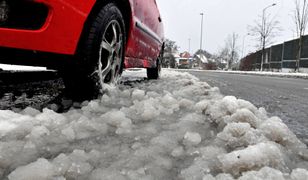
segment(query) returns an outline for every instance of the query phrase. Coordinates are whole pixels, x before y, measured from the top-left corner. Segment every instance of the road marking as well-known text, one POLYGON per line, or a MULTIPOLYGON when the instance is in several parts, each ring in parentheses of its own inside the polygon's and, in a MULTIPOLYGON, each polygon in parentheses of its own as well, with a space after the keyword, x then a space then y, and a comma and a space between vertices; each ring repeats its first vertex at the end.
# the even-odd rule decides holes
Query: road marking
POLYGON ((308 88, 305 88, 303 89, 308 90, 308 88))

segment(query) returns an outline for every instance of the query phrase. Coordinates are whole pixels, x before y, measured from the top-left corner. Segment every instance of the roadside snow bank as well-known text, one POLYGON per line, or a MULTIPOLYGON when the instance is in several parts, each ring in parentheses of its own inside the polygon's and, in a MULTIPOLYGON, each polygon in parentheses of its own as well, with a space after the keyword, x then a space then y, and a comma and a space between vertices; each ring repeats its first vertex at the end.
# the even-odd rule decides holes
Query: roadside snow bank
MULTIPOLYGON (((207 71, 221 73, 237 74, 252 75, 265 76, 282 77, 295 78, 308 79, 308 73, 302 72, 303 73, 293 72, 279 72, 261 71, 232 71, 214 70, 203 70, 193 69, 189 69, 184 71, 207 71)), ((178 69, 178 71, 183 71, 179 69, 178 69)))
MULTIPOLYGON (((307 149, 278 117, 269 118, 263 108, 257 108, 249 102, 233 97, 223 97, 219 92, 219 88, 213 88, 189 74, 165 70, 161 79, 156 81, 130 82, 130 86, 122 85, 117 88, 111 88, 101 99, 83 103, 83 107, 79 109, 73 109, 61 115, 45 108, 42 113, 29 107, 19 114, 10 111, 0 111, 0 179, 19 180, 79 179, 104 180, 174 179, 193 180, 230 179, 274 179, 301 180, 308 179, 308 154, 307 149)), ((133 74, 141 71, 124 73, 127 81, 139 79, 133 74)))

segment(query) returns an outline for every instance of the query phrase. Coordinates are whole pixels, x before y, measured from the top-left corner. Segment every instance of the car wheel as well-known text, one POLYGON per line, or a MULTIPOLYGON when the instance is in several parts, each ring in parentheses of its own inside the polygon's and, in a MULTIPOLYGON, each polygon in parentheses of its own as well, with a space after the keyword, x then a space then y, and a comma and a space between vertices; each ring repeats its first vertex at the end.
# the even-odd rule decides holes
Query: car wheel
POLYGON ((70 75, 64 75, 64 80, 66 88, 73 97, 75 99, 88 99, 97 98, 98 95, 101 94, 105 83, 111 83, 116 84, 122 72, 123 68, 124 55, 126 40, 126 35, 123 17, 120 11, 114 3, 109 3, 102 8, 94 19, 93 19, 87 34, 84 38, 79 51, 78 62, 74 66, 70 68, 70 75))
POLYGON ((161 66, 163 55, 163 47, 159 55, 159 56, 156 61, 156 67, 154 68, 147 68, 147 75, 148 79, 158 79, 160 78, 161 70, 161 66))

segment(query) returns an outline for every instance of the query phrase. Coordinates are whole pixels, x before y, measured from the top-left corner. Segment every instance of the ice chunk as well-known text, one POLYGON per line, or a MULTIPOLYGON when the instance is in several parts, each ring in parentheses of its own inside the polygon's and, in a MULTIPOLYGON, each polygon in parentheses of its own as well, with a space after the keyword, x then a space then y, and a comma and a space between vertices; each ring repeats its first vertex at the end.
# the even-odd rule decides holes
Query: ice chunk
POLYGON ((129 171, 126 173, 128 177, 128 179, 133 180, 154 180, 154 179, 151 175, 147 175, 144 168, 139 168, 138 170, 134 171, 129 171))
POLYGON ((185 151, 184 150, 182 146, 180 146, 176 148, 172 151, 171 155, 174 157, 179 157, 183 155, 185 151))
POLYGON ((93 168, 87 161, 89 160, 89 156, 82 150, 75 150, 68 156, 61 154, 53 160, 54 168, 55 166, 55 171, 59 174, 63 175, 68 179, 84 179, 88 177, 93 168))
POLYGON ((223 154, 225 154, 225 150, 223 148, 211 146, 207 146, 200 149, 195 153, 195 155, 199 155, 198 157, 194 159, 193 163, 187 168, 181 171, 181 176, 186 180, 196 180, 208 177, 212 177, 210 176, 206 176, 206 174, 210 174, 210 173, 219 171, 220 166, 221 166, 218 162, 217 156, 223 154))
POLYGON ((222 173, 223 174, 219 174, 216 176, 216 180, 234 180, 234 179, 230 174, 222 173))
POLYGON ((256 145, 250 146, 242 150, 234 151, 225 155, 222 155, 218 157, 222 165, 222 170, 225 172, 230 173, 234 175, 239 175, 239 173, 252 170, 256 170, 261 168, 265 166, 269 166, 277 168, 281 168, 285 166, 283 156, 279 148, 276 144, 270 142, 266 142, 264 143, 260 143, 256 145))
POLYGON ((58 111, 60 107, 60 106, 54 103, 50 105, 49 104, 48 108, 56 112, 58 112, 58 111))
POLYGON ((34 117, 35 116, 39 114, 40 114, 40 110, 39 112, 38 110, 31 107, 26 107, 28 108, 24 109, 22 113, 26 115, 29 115, 34 117))
POLYGON ((223 98, 221 102, 223 104, 221 104, 223 108, 225 108, 226 111, 231 114, 235 113, 238 108, 237 98, 233 96, 227 96, 223 98))
POLYGON ((188 180, 197 180, 202 179, 205 175, 210 173, 210 167, 209 169, 210 163, 205 160, 202 158, 196 158, 191 166, 185 169, 181 170, 181 174, 180 175, 181 179, 188 180))
POLYGON ((165 113, 168 114, 172 114, 174 112, 179 110, 179 105, 177 100, 170 94, 166 94, 161 100, 161 102, 164 106, 165 107, 169 110, 170 110, 170 113, 165 113))
POLYGON ((67 119, 63 114, 59 114, 53 111, 54 110, 46 109, 46 107, 43 111, 43 113, 39 114, 34 118, 38 120, 49 129, 51 130, 59 126, 61 126, 67 123, 67 119))
MULTIPOLYGON (((21 139, 28 135, 32 130, 35 124, 37 124, 37 122, 34 118, 27 115, 24 116, 21 116, 17 118, 12 119, 6 122, 14 123, 12 124, 16 125, 16 127, 12 129, 8 132, 5 134, 6 138, 13 139, 17 139, 15 138, 21 139)), ((1 137, 1 133, 0 131, 0 135, 1 137)), ((1 120, 0 123, 1 125, 1 120)))
POLYGON ((90 173, 91 172, 93 168, 89 163, 85 162, 76 161, 78 162, 73 162, 67 171, 66 174, 67 179, 78 179, 78 178, 82 179, 87 178, 90 173))
POLYGON ((154 99, 150 98, 149 100, 144 101, 144 105, 143 106, 144 110, 142 114, 141 115, 141 116, 144 121, 148 121, 153 119, 159 116, 160 115, 160 111, 155 107, 155 103, 157 103, 154 99))
POLYGON ((95 169, 91 174, 89 177, 89 180, 102 180, 102 178, 103 176, 104 180, 127 180, 125 176, 120 173, 120 172, 113 169, 95 169))
POLYGON ((179 101, 179 105, 181 108, 192 109, 194 106, 194 102, 190 100, 186 99, 182 99, 179 101))
POLYGON ((137 89, 135 89, 132 93, 132 99, 135 100, 142 100, 143 99, 145 95, 145 91, 137 89))
POLYGON ((80 150, 76 149, 68 156, 70 157, 72 161, 77 162, 84 162, 89 160, 89 158, 88 154, 86 154, 84 150, 80 150))
POLYGON ((47 136, 51 133, 50 132, 45 126, 37 126, 33 128, 29 136, 30 139, 35 139, 39 138, 43 136, 47 136))
POLYGON ((222 173, 224 174, 220 174, 215 177, 215 178, 211 175, 210 174, 206 175, 201 179, 204 180, 234 180, 234 179, 230 174, 226 174, 222 173))
POLYGON ((152 98, 156 98, 160 97, 160 93, 159 95, 158 93, 153 91, 149 91, 148 93, 147 91, 147 96, 151 97, 152 98))
POLYGON ((259 170, 260 171, 255 171, 245 172, 242 177, 239 178, 239 180, 283 180, 285 179, 282 173, 282 172, 279 171, 275 169, 269 167, 265 167, 259 170))
POLYGON ((205 112, 205 111, 208 107, 210 105, 208 100, 203 100, 199 102, 195 105, 194 110, 195 108, 196 112, 200 113, 205 112))
POLYGON ((226 137, 226 138, 230 137, 234 137, 237 138, 242 136, 247 132, 249 131, 251 127, 250 124, 246 123, 231 123, 227 125, 224 129, 222 133, 218 134, 218 137, 222 138, 226 137), (223 133, 225 133, 225 134, 223 137, 223 133))
POLYGON ((226 152, 226 150, 224 148, 215 146, 205 146, 207 147, 203 147, 199 150, 201 155, 203 159, 211 160, 211 161, 216 159, 218 155, 225 154, 226 152))
POLYGON ((8 180, 39 180, 48 180, 52 179, 55 174, 54 168, 52 164, 45 159, 41 158, 34 162, 29 164, 25 166, 19 167, 9 174, 8 178, 10 179, 8 180))
POLYGON ((216 178, 215 178, 210 174, 206 174, 208 175, 203 176, 202 180, 216 180, 216 178))
POLYGON ((249 110, 255 114, 259 111, 258 110, 251 102, 241 99, 238 99, 237 101, 239 108, 240 109, 241 109, 245 108, 249 110))
POLYGON ((72 127, 70 127, 70 126, 66 128, 61 131, 62 134, 66 136, 68 140, 74 140, 75 138, 75 133, 72 127))
POLYGON ((5 142, 0 141, 0 167, 5 169, 13 165, 20 165, 18 164, 23 163, 25 162, 21 162, 20 158, 24 155, 21 153, 24 147, 25 143, 26 142, 22 141, 12 140, 13 141, 5 142))
POLYGON ((156 156, 154 161, 153 163, 159 167, 163 168, 164 169, 171 170, 173 166, 172 161, 172 160, 167 157, 157 156, 156 156))
MULTIPOLYGON (((88 105, 84 106, 82 108, 83 111, 88 112, 105 112, 104 109, 105 108, 102 108, 97 100, 96 101, 94 100, 92 101, 87 104, 87 101, 84 105, 86 104, 88 105)), ((102 99, 107 97, 110 98, 106 95, 105 94, 102 98, 102 99)))
POLYGON ((216 137, 223 141, 225 145, 232 149, 234 149, 240 147, 245 147, 249 145, 253 145, 265 140, 266 139, 262 134, 261 132, 252 128, 251 128, 250 124, 246 123, 230 123, 224 128, 223 132, 219 133, 216 137))
POLYGON ((151 144, 158 147, 162 147, 164 151, 171 151, 178 146, 177 140, 175 136, 173 135, 175 134, 169 133, 165 133, 163 134, 162 134, 156 137, 152 138, 150 142, 151 142, 151 144))
POLYGON ((0 121, 0 137, 3 137, 4 136, 9 132, 18 127, 17 126, 17 125, 11 122, 7 121, 0 121))
POLYGON ((264 107, 260 107, 256 113, 256 115, 259 119, 264 121, 264 120, 268 119, 267 113, 264 107))
POLYGON ((81 104, 82 107, 87 106, 89 103, 89 101, 85 100, 87 101, 83 101, 81 104))
POLYGON ((225 116, 229 116, 233 114, 237 111, 238 107, 237 101, 235 97, 231 96, 227 96, 222 99, 214 101, 215 102, 209 102, 213 105, 211 105, 207 108, 205 113, 209 115, 210 115, 212 121, 218 124, 225 123, 224 121, 223 123, 223 119, 225 116))
POLYGON ((21 115, 18 114, 12 111, 6 110, 0 110, 0 120, 7 120, 20 117, 21 115))
POLYGON ((260 129, 265 135, 268 138, 272 141, 273 141, 285 146, 293 146, 299 148, 306 148, 305 145, 300 142, 296 137, 294 133, 290 131, 288 127, 284 124, 280 118, 276 117, 272 117, 261 124, 260 129))
POLYGON ((257 127, 260 123, 260 121, 252 112, 247 109, 239 109, 241 110, 237 110, 236 113, 231 116, 231 121, 234 122, 238 122, 249 123, 252 127, 257 128, 257 127))
POLYGON ((109 112, 101 116, 101 120, 102 119, 108 123, 110 125, 117 128, 116 130, 116 134, 126 134, 131 132, 132 125, 132 121, 128 118, 127 118, 123 112, 119 111, 112 111, 114 112, 109 112))
MULTIPOLYGON (((105 123, 104 122, 98 123, 94 120, 90 120, 89 118, 85 116, 81 116, 78 120, 72 123, 73 129, 75 134, 74 134, 76 139, 85 139, 90 137, 94 137, 100 135, 106 134, 108 129, 105 123)), ((68 132, 71 134, 66 134, 71 136, 71 138, 73 137, 72 134, 73 136, 72 132, 68 132)))
POLYGON ((308 178, 308 171, 304 169, 294 169, 291 174, 291 179, 294 180, 307 180, 308 178))
POLYGON ((187 146, 195 146, 201 143, 201 139, 202 141, 200 134, 195 132, 186 132, 186 135, 185 133, 183 143, 187 146))
POLYGON ((53 161, 54 162, 52 162, 55 168, 55 170, 57 173, 58 174, 63 174, 63 176, 70 167, 72 162, 71 161, 69 157, 64 154, 61 154, 57 156, 53 161))

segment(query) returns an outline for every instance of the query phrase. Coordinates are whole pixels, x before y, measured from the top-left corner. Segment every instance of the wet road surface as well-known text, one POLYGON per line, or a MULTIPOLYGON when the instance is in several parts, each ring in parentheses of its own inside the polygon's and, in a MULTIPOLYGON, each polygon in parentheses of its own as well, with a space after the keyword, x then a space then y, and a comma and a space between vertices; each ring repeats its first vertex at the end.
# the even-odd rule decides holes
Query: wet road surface
POLYGON ((220 73, 209 71, 190 71, 188 72, 196 76, 201 80, 207 82, 212 86, 219 87, 222 94, 235 96, 242 99, 248 100, 258 107, 264 107, 268 112, 270 116, 279 116, 298 137, 306 144, 308 144, 308 80, 291 78, 284 78, 264 76, 244 75, 236 74, 220 73))

